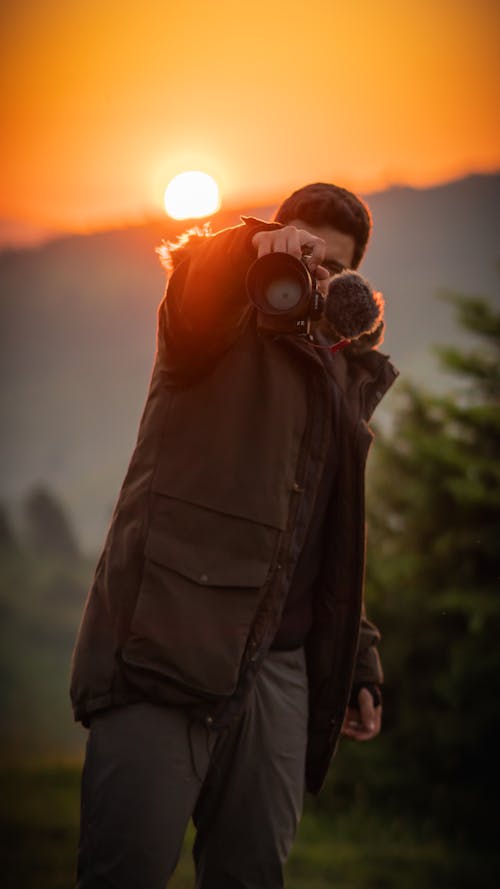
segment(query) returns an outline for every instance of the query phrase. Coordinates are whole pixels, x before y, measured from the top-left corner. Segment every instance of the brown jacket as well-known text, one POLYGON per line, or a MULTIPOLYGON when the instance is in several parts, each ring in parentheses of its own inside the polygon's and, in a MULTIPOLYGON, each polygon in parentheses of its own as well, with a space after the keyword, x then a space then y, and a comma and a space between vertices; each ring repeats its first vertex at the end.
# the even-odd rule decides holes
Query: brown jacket
POLYGON ((301 549, 330 444, 333 424, 340 468, 327 519, 327 544, 315 598, 315 618, 307 649, 310 696, 310 738, 307 768, 308 788, 314 792, 320 788, 334 751, 352 682, 382 680, 376 648, 379 632, 361 615, 364 562, 364 466, 372 436, 366 421, 396 375, 386 357, 371 349, 349 355, 338 353, 323 358, 301 338, 262 334, 245 295, 244 277, 254 256, 250 237, 268 224, 248 219, 245 224, 199 241, 174 272, 159 311, 157 356, 137 441, 88 598, 74 653, 71 689, 75 718, 86 722, 94 711, 147 697, 157 702, 186 706, 212 726, 222 725, 239 711, 277 629, 293 569, 301 549))

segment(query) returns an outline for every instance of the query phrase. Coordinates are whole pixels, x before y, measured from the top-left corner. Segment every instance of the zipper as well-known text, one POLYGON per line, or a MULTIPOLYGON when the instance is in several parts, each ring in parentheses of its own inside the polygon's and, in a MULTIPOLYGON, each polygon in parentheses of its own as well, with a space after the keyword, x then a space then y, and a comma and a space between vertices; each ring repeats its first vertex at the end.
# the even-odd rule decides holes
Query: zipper
MULTIPOLYGON (((295 478, 295 482, 301 490, 307 489, 308 465, 310 458, 310 447, 316 419, 311 412, 311 403, 314 407, 318 423, 322 423, 321 441, 324 437, 325 423, 331 423, 331 411, 322 411, 326 420, 322 419, 320 393, 319 388, 323 386, 323 392, 332 407, 333 399, 329 391, 329 382, 327 372, 318 356, 305 345, 296 350, 314 364, 315 385, 318 386, 318 395, 309 400, 304 434, 295 478)), ((223 727, 234 711, 239 714, 240 702, 244 699, 252 684, 253 678, 271 643, 276 628, 274 626, 271 634, 269 630, 264 634, 259 647, 250 636, 242 661, 238 682, 229 700, 222 702, 215 716, 210 722, 210 726, 217 729, 223 727)), ((269 587, 262 597, 260 608, 256 616, 254 625, 259 623, 259 615, 267 602, 275 600, 280 584, 285 586, 283 601, 289 584, 282 574, 284 556, 296 549, 296 557, 292 563, 288 560, 286 577, 291 579, 300 551, 300 546, 294 546, 299 513, 303 505, 302 497, 296 496, 291 506, 286 529, 276 555, 276 561, 270 574, 269 587)), ((311 503, 307 519, 310 521, 319 484, 321 483, 321 475, 320 472, 314 489, 311 493, 311 503)), ((304 538, 307 531, 307 521, 304 526, 304 538)), ((325 443, 325 455, 328 449, 325 443)), ((294 346, 299 344, 295 341, 294 346)))

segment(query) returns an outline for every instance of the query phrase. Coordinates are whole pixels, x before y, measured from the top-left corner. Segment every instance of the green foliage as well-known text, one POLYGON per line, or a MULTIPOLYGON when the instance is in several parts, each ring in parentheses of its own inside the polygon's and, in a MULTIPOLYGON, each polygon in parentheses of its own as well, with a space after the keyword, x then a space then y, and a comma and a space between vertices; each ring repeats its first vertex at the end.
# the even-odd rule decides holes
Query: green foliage
POLYGON ((92 565, 81 557, 70 557, 68 552, 41 552, 39 548, 4 538, 0 575, 0 748, 0 754, 10 760, 40 755, 77 753, 81 751, 84 733, 73 724, 68 691, 71 653, 92 569, 92 565))
MULTIPOLYGON (((391 434, 378 436, 371 470, 369 492, 370 536, 368 591, 372 614, 385 630, 384 658, 387 677, 385 704, 387 730, 375 753, 360 768, 374 801, 437 820, 446 834, 467 843, 483 845, 494 838, 496 800, 493 792, 497 742, 500 732, 496 685, 500 670, 500 461, 500 316, 482 299, 447 295, 455 303, 461 323, 479 337, 479 346, 465 353, 451 348, 438 350, 444 368, 455 375, 459 384, 449 397, 436 397, 409 385, 400 387, 399 404, 391 434), (376 776, 368 774, 367 764, 379 770, 376 776)), ((350 769, 360 765, 356 753, 347 758, 350 769)))
MULTIPOLYGON (((396 819, 359 811, 354 814, 339 813, 335 818, 319 814, 311 802, 306 810, 286 872, 287 889, 401 889, 419 889, 423 885, 454 889, 467 889, 471 886, 492 889, 496 886, 489 860, 469 854, 465 849, 449 851, 439 836, 416 834, 412 825, 396 819)), ((0 856, 2 863, 2 886, 7 889, 66 889, 74 884, 78 838, 80 767, 70 763, 50 766, 37 764, 0 770, 0 856)), ((177 868, 168 889, 193 889, 194 869, 191 855, 194 833, 192 824, 188 829, 177 868)))
POLYGON ((50 767, 36 766, 25 766, 0 770, 0 855, 2 863, 2 885, 9 889, 26 889, 37 886, 41 889, 64 889, 75 884, 75 864, 78 839, 80 768, 68 764, 50 767))

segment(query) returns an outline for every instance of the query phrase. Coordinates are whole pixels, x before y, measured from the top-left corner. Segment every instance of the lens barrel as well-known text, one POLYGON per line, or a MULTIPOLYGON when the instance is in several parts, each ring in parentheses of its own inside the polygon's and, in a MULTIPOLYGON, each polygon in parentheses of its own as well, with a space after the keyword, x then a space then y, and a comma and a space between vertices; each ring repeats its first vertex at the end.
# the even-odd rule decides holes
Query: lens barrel
POLYGON ((259 311, 266 315, 285 315, 289 320, 300 319, 307 317, 312 295, 315 290, 312 276, 303 262, 289 254, 278 252, 268 254, 254 261, 248 271, 246 279, 246 286, 249 299, 259 311))

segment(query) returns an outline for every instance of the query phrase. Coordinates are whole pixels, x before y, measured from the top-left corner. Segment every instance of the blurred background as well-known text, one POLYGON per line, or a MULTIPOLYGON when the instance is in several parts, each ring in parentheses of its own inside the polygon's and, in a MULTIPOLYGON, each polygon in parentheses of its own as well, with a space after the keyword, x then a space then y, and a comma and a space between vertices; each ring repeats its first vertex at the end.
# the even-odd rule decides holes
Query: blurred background
MULTIPOLYGON (((192 224, 164 214, 164 188, 177 173, 195 169, 211 174, 220 189, 221 207, 210 216, 213 230, 237 223, 242 212, 268 218, 289 191, 313 181, 332 181, 361 193, 373 212, 374 231, 362 271, 385 296, 387 331, 383 347, 402 373, 375 417, 377 440, 369 461, 368 611, 383 631, 385 732, 369 745, 342 744, 322 796, 309 802, 287 873, 289 889, 339 889, 496 886, 496 754, 499 726, 496 685, 500 663, 499 543, 500 537, 500 316, 499 285, 500 153, 498 32, 500 9, 494 1, 397 3, 273 0, 160 3, 21 1, 0 11, 2 164, 0 170, 1 416, 0 467, 0 843, 5 887, 62 887, 72 886, 77 838, 79 775, 86 733, 72 722, 67 689, 71 652, 88 585, 132 449, 153 363, 156 309, 166 282, 154 248, 192 224)), ((193 886, 188 837, 173 889, 193 886)))

